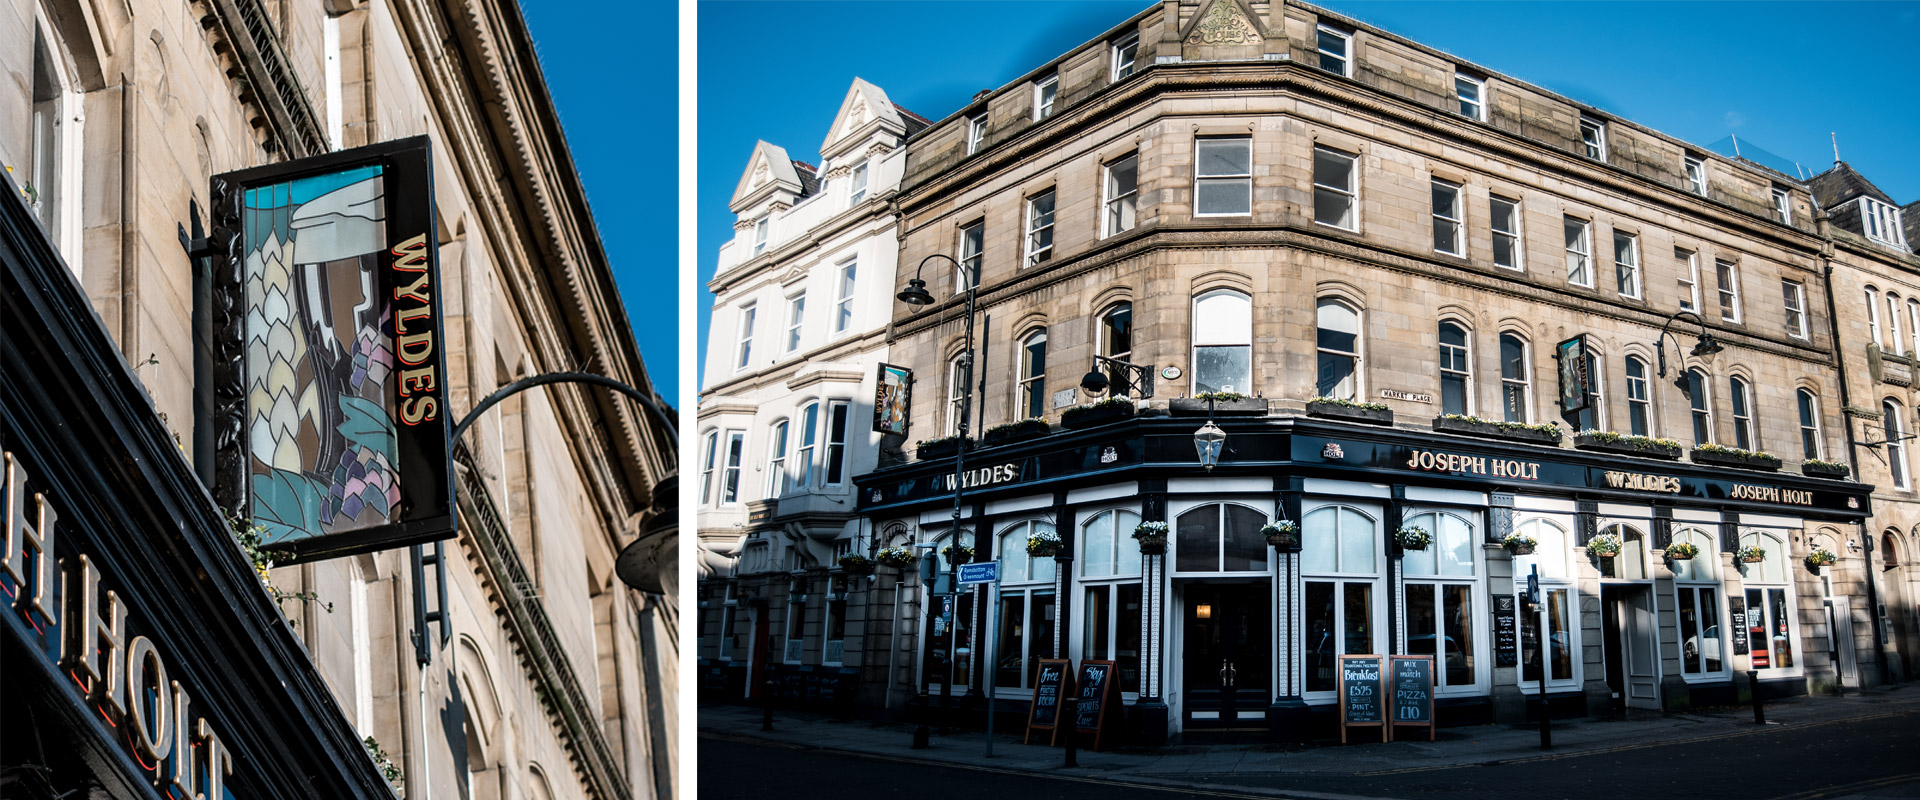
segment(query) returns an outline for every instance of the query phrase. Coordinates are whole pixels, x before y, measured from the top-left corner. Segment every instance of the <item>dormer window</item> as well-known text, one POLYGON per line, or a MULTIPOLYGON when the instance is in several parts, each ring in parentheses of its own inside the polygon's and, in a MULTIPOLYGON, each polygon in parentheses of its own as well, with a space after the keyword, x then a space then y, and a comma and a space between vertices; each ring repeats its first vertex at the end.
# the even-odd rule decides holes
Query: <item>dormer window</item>
POLYGON ((756 256, 766 249, 770 225, 769 216, 762 216, 755 221, 753 227, 753 252, 756 256))
POLYGON ((1040 121, 1052 116, 1058 88, 1058 75, 1051 75, 1036 82, 1034 94, 1034 121, 1040 121))
POLYGON ((1582 116, 1579 124, 1584 154, 1589 158, 1601 161, 1607 161, 1605 126, 1604 122, 1588 117, 1582 116))
POLYGON ((1867 196, 1858 199, 1864 234, 1871 240, 1899 248, 1906 247, 1900 209, 1867 196))
POLYGON ((986 134, 988 118, 987 114, 982 113, 969 119, 968 126, 966 152, 970 155, 979 151, 983 143, 986 134))
POLYGON ((1139 46, 1139 37, 1137 32, 1127 35, 1114 44, 1112 52, 1112 59, 1111 80, 1116 82, 1130 76, 1135 72, 1136 62, 1139 46))
POLYGON ((1684 167, 1689 191, 1700 196, 1707 196, 1708 192, 1703 159, 1691 156, 1684 156, 1684 167))
POLYGON ((1460 114, 1474 120, 1485 121, 1485 84, 1483 80, 1456 72, 1455 83, 1456 96, 1460 114))
POLYGON ((1786 189, 1775 185, 1771 190, 1771 198, 1775 219, 1782 224, 1791 224, 1792 220, 1790 197, 1786 189))
POLYGON ((1317 27, 1317 50, 1319 57, 1319 66, 1322 70, 1345 77, 1351 77, 1351 34, 1326 26, 1322 25, 1317 27))

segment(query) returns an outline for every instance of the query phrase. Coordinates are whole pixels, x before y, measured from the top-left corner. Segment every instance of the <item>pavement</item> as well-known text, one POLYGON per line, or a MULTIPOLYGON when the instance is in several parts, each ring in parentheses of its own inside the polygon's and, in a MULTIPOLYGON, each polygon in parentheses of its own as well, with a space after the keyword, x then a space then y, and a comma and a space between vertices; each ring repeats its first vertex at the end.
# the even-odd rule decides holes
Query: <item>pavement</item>
MULTIPOLYGON (((986 757, 987 735, 978 729, 933 736, 929 749, 911 749, 912 725, 836 718, 794 711, 776 711, 773 731, 761 731, 761 709, 752 706, 712 705, 699 707, 698 727, 702 740, 777 744, 787 748, 833 751, 892 761, 1160 787, 1187 786, 1217 793, 1226 788, 1259 796, 1346 797, 1375 793, 1361 788, 1408 786, 1409 773, 1426 773, 1443 781, 1461 768, 1528 764, 1620 752, 1627 761, 1651 756, 1627 751, 1680 752, 1667 746, 1756 737, 1745 746, 1773 748, 1776 742, 1818 742, 1870 727, 1894 731, 1893 737, 1911 742, 1906 732, 1920 730, 1920 685, 1771 701, 1766 706, 1767 726, 1755 726, 1750 706, 1703 709, 1668 715, 1642 710, 1618 719, 1554 721, 1551 752, 1540 750, 1537 726, 1484 725, 1439 729, 1435 740, 1319 745, 1293 749, 1258 741, 1185 742, 1156 748, 1124 747, 1105 752, 1078 751, 1078 767, 1064 768, 1062 748, 1022 744, 1018 735, 995 734, 992 758, 986 757), (1294 785, 1361 789, 1354 794, 1305 791, 1294 785)), ((1887 773, 1871 786, 1834 777, 1830 789, 1807 795, 1827 798, 1920 797, 1920 776, 1887 773)))

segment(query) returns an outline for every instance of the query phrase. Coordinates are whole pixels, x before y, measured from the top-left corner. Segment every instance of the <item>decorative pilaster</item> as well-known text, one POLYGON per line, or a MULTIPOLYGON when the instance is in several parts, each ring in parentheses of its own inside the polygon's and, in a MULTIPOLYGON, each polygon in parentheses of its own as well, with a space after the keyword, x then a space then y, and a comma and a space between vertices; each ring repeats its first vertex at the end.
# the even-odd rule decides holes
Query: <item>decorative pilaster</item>
MULTIPOLYGON (((1167 607, 1165 594, 1167 590, 1166 551, 1164 546, 1158 554, 1142 554, 1142 670, 1140 696, 1134 709, 1136 741, 1151 746, 1166 743, 1169 731, 1169 710, 1164 701, 1164 647, 1167 607)), ((1166 481, 1163 477, 1141 481, 1142 522, 1166 522, 1166 481)))
MULTIPOLYGON (((1275 616, 1278 640, 1275 644, 1274 658, 1278 668, 1274 699, 1267 712, 1270 738, 1287 743, 1303 743, 1309 741, 1310 714, 1301 694, 1303 687, 1303 644, 1296 613, 1302 601, 1300 553, 1274 552, 1275 616)), ((1295 475, 1275 479, 1277 517, 1300 523, 1304 480, 1302 476, 1295 475)))

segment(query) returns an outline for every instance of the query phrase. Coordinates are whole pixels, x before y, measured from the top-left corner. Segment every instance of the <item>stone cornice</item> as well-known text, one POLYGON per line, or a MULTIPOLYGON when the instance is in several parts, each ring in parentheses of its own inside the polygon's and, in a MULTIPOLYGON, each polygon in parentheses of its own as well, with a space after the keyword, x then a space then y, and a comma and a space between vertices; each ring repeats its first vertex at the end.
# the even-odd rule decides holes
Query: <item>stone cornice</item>
POLYGON ((716 274, 707 284, 708 291, 718 297, 727 291, 751 280, 764 270, 773 270, 778 264, 803 260, 811 250, 821 248, 838 236, 866 222, 876 223, 874 229, 863 235, 869 237, 882 235, 896 223, 891 204, 894 190, 871 196, 860 204, 831 216, 803 234, 778 245, 723 272, 716 274))
POLYGON ((779 362, 765 369, 741 373, 721 382, 709 386, 703 395, 734 395, 785 383, 802 367, 813 361, 843 361, 849 357, 861 355, 885 346, 890 339, 888 333, 890 325, 847 335, 816 348, 789 355, 779 362))
POLYGON ((798 391, 817 384, 835 382, 859 384, 863 381, 865 373, 855 370, 824 369, 797 375, 785 382, 785 387, 791 391, 798 391))

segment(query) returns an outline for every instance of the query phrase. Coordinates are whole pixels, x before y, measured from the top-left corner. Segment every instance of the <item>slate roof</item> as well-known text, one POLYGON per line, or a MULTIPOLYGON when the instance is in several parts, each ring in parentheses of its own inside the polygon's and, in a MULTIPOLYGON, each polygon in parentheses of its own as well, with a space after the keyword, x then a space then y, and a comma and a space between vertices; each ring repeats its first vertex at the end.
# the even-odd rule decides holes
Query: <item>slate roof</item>
POLYGON ((906 124, 906 136, 910 137, 933 124, 930 120, 895 103, 894 108, 902 117, 906 124))
POLYGON ((801 197, 809 197, 817 193, 819 184, 818 168, 806 162, 798 160, 790 160, 799 175, 802 186, 801 197))
POLYGON ((1912 252, 1920 253, 1920 199, 1902 208, 1902 226, 1906 240, 1912 252))
POLYGON ((1830 209, 1864 195, 1869 196, 1891 205, 1897 205, 1894 200, 1846 163, 1837 161, 1834 167, 1808 180, 1808 186, 1823 208, 1830 209))

